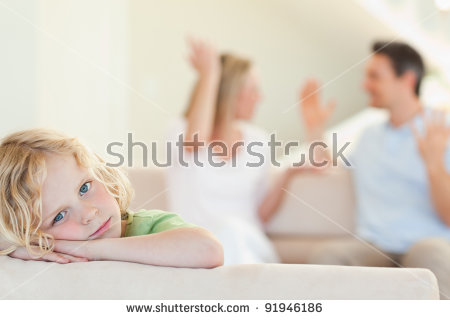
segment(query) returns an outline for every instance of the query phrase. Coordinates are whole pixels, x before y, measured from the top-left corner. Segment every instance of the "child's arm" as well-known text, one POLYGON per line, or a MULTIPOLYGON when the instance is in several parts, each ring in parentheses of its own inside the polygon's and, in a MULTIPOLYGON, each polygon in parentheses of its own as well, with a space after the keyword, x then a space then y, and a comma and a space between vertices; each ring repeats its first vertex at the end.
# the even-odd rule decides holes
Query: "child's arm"
POLYGON ((110 238, 87 241, 73 241, 57 240, 55 246, 56 251, 85 257, 91 260, 112 260, 134 262, 153 265, 177 267, 204 268, 210 268, 221 266, 224 258, 222 245, 210 232, 205 229, 198 227, 183 227, 152 234, 131 237, 119 238, 110 238))
MULTIPOLYGON (((64 264, 71 262, 84 262, 89 261, 85 258, 72 256, 72 255, 55 252, 51 252, 39 258, 34 257, 30 255, 30 254, 25 247, 19 247, 12 252, 8 254, 9 257, 16 258, 24 260, 36 260, 41 261, 56 262, 64 264)), ((10 246, 8 242, 1 238, 0 234, 0 251, 7 250, 10 246)))
POLYGON ((89 259, 82 257, 78 257, 67 254, 56 252, 51 252, 46 254, 40 258, 34 257, 30 255, 25 247, 19 247, 14 251, 7 255, 13 258, 16 258, 24 260, 31 260, 51 262, 55 262, 63 264, 74 262, 87 262, 89 259))

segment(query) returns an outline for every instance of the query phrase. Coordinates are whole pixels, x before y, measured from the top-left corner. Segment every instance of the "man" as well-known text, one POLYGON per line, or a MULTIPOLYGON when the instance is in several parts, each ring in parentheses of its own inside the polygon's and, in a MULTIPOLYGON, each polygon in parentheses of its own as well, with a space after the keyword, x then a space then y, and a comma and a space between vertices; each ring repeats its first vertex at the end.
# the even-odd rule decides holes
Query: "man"
MULTIPOLYGON (((450 150, 447 146, 450 130, 445 123, 445 114, 424 109, 419 100, 419 93, 424 67, 421 56, 407 44, 378 42, 373 45, 373 54, 367 64, 364 87, 370 98, 370 106, 387 110, 389 114, 388 121, 366 129, 350 159, 357 201, 357 237, 325 244, 312 254, 308 262, 315 264, 330 264, 372 266, 395 266, 427 268, 434 272, 438 280, 442 299, 450 299, 450 150)), ((308 138, 314 140, 320 137, 333 108, 332 104, 326 107, 321 106, 318 83, 310 80, 303 89, 301 97, 301 110, 306 127, 308 138)))

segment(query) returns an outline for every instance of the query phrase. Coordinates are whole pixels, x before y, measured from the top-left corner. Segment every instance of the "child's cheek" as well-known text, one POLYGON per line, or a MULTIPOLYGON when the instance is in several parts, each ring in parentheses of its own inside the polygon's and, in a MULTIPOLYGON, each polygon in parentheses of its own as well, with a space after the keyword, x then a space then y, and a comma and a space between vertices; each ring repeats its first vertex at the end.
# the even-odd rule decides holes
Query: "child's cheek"
POLYGON ((87 231, 90 231, 88 230, 83 230, 81 229, 79 224, 71 221, 70 220, 54 228, 49 233, 53 235, 56 240, 86 240, 89 235, 87 231))
POLYGON ((113 213, 120 215, 120 209, 116 200, 112 195, 107 192, 106 188, 102 184, 98 189, 98 191, 94 195, 96 202, 97 203, 98 203, 101 210, 108 211, 103 213, 111 214, 115 214, 113 213))

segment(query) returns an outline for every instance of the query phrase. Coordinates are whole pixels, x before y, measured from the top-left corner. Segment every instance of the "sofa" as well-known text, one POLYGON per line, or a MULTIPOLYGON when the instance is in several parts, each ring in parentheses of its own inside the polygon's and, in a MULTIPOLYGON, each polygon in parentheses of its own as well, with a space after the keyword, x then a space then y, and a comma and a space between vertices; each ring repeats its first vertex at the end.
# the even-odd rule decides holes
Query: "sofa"
MULTIPOLYGON (((338 237, 349 237, 354 230, 354 202, 351 179, 346 171, 335 169, 317 176, 305 175, 295 178, 287 190, 285 201, 272 221, 267 226, 266 232, 279 252, 283 264, 256 264, 224 266, 212 269, 169 268, 114 261, 96 261, 63 265, 36 261, 24 261, 7 257, 0 257, 0 299, 261 299, 265 300, 280 299, 288 300, 313 299, 440 299, 436 278, 430 270, 421 269, 303 265, 308 255, 323 241, 331 241, 338 237)), ((145 168, 127 169, 136 192, 131 209, 148 208, 167 209, 167 189, 165 183, 165 169, 145 168)))

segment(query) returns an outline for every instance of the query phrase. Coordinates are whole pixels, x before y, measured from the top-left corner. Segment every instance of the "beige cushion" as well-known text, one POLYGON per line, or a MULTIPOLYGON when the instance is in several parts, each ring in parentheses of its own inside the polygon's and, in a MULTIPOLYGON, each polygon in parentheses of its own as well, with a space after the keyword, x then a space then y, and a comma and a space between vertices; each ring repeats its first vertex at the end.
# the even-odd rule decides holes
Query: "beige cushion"
POLYGON ((353 186, 350 171, 343 169, 333 169, 320 174, 305 174, 296 176, 287 189, 288 191, 282 204, 279 210, 267 227, 268 234, 283 235, 324 236, 347 235, 355 230, 355 215, 353 186))
POLYGON ((135 190, 134 196, 129 209, 135 210, 144 209, 153 209, 168 210, 167 197, 167 189, 165 177, 165 170, 161 168, 131 168, 127 170, 128 176, 135 190))
POLYGON ((346 238, 353 238, 349 236, 301 236, 279 235, 270 235, 269 237, 275 247, 280 258, 283 263, 296 263, 294 264, 303 263, 307 263, 310 254, 323 243, 333 241, 334 239, 338 240, 346 238))

